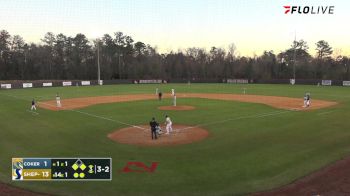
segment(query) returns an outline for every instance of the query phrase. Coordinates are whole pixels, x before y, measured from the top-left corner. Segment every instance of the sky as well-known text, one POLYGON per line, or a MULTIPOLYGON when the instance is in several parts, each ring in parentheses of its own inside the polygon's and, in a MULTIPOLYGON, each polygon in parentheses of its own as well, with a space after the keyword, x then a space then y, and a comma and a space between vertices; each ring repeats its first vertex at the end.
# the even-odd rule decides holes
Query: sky
POLYGON ((141 41, 157 48, 159 52, 166 53, 173 51, 183 50, 189 47, 200 47, 209 50, 212 46, 226 48, 232 43, 235 44, 239 55, 246 56, 260 55, 265 50, 272 50, 277 53, 289 48, 293 41, 295 36, 297 40, 302 39, 308 43, 310 53, 315 54, 316 41, 326 40, 334 50, 335 55, 350 55, 350 27, 349 23, 350 15, 349 11, 350 1, 346 0, 331 1, 305 0, 284 1, 270 0, 1 0, 0 13, 0 29, 6 30, 12 35, 21 35, 27 42, 40 43, 46 32, 61 33, 71 36, 81 33, 85 34, 91 40, 102 36, 107 33, 111 35, 115 32, 120 31, 130 36, 136 41, 141 41), (284 14, 284 5, 317 6, 335 6, 333 15, 296 15, 284 14))

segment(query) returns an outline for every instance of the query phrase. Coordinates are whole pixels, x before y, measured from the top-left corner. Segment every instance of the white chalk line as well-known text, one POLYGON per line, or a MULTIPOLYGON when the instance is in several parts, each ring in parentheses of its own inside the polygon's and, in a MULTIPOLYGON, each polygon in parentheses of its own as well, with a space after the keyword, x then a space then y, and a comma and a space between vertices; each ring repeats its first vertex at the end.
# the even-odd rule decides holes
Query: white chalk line
MULTIPOLYGON (((286 110, 280 111, 282 110, 277 111, 267 112, 251 115, 244 116, 215 121, 196 125, 187 127, 180 129, 174 129, 173 132, 178 132, 187 130, 199 127, 211 125, 216 124, 222 124, 231 121, 253 118, 261 118, 265 117, 278 115, 295 111, 299 111, 300 109, 295 108, 291 110, 286 110)), ((97 118, 113 122, 131 127, 137 128, 144 131, 150 131, 150 129, 145 128, 127 123, 117 120, 115 120, 110 118, 97 115, 86 112, 81 111, 72 109, 67 109, 65 110, 70 111, 86 115, 88 116, 97 118)), ((11 95, 6 94, 2 94, 4 95, 15 98, 21 100, 27 101, 26 99, 11 95)), ((56 105, 54 105, 42 102, 38 102, 38 103, 54 107, 56 107, 56 105)), ((64 106, 61 107, 64 108, 64 106)))
MULTIPOLYGON (((118 123, 124 125, 136 128, 143 130, 148 130, 144 128, 136 125, 134 125, 127 123, 117 120, 115 120, 110 118, 97 115, 91 113, 85 112, 79 110, 69 109, 65 109, 66 111, 70 111, 75 112, 86 115, 88 116, 97 118, 109 121, 118 123)), ((38 102, 41 104, 47 105, 55 107, 57 106, 50 104, 42 102, 38 102)), ((64 108, 64 106, 60 107, 63 108, 64 108)))
POLYGON ((39 115, 39 113, 29 110, 26 110, 26 111, 36 115, 39 115))
POLYGON ((217 124, 222 124, 230 121, 234 121, 244 119, 257 118, 261 118, 270 116, 274 116, 291 112, 294 112, 291 110, 286 110, 282 111, 278 111, 262 113, 257 114, 253 115, 242 116, 240 117, 232 118, 221 120, 211 122, 207 123, 200 124, 193 126, 186 127, 181 129, 175 129, 174 132, 178 132, 190 129, 206 126, 217 124))
MULTIPOLYGON (((11 95, 0 93, 1 94, 7 96, 12 97, 16 99, 28 101, 25 99, 21 98, 11 95)), ((26 110, 26 111, 31 113, 35 115, 39 115, 39 113, 31 110, 26 110)))
MULTIPOLYGON (((66 109, 66 111, 70 111, 75 112, 86 115, 88 116, 97 118, 109 121, 118 123, 124 125, 137 128, 143 130, 149 130, 136 125, 134 125, 120 121, 105 117, 89 113, 77 110, 70 109, 66 109)), ((2 94, 16 99, 27 101, 29 100, 22 98, 15 96, 6 94, 2 94)), ((47 105, 52 107, 56 107, 56 105, 49 104, 44 102, 37 102, 40 104, 47 105)), ((63 105, 61 108, 65 108, 63 105)))

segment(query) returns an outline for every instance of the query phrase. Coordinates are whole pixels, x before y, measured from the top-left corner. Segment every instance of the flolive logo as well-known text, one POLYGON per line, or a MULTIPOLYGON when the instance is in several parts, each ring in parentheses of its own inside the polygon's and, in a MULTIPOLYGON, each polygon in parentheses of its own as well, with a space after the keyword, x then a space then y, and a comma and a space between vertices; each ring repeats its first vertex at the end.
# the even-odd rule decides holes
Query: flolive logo
POLYGON ((334 14, 334 12, 335 6, 295 6, 285 5, 284 8, 284 13, 287 14, 315 14, 323 14, 321 15, 330 14, 334 14))

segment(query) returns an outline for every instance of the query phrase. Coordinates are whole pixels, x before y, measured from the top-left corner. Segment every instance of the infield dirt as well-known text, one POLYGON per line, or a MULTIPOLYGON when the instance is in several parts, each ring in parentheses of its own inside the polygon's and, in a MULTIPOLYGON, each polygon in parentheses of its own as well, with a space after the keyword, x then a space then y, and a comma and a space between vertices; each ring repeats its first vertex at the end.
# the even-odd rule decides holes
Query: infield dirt
MULTIPOLYGON (((304 99, 300 98, 281 97, 275 96, 251 95, 227 94, 214 94, 192 93, 186 94, 177 94, 177 98, 198 98, 218 100, 233 101, 245 102, 252 103, 258 103, 268 105, 275 108, 293 110, 310 110, 323 108, 333 106, 337 104, 337 102, 329 101, 322 100, 312 99, 311 105, 312 106, 306 109, 302 107, 304 99)), ((133 94, 131 95, 119 95, 109 96, 89 97, 75 98, 65 99, 61 100, 62 106, 64 106, 60 108, 56 107, 56 101, 52 100, 43 102, 39 102, 39 107, 51 110, 62 110, 77 109, 87 107, 92 105, 108 103, 127 102, 132 101, 149 100, 158 99, 158 97, 153 94, 133 94)), ((171 95, 165 95, 164 98, 171 98, 171 95)))
POLYGON ((123 128, 109 134, 108 135, 109 138, 119 143, 135 145, 142 146, 169 146, 173 145, 186 144, 203 140, 210 135, 205 129, 198 127, 192 127, 184 125, 173 125, 173 131, 168 134, 165 133, 165 128, 162 126, 163 134, 159 135, 158 139, 152 141, 151 134, 149 125, 139 125, 141 126, 123 128))

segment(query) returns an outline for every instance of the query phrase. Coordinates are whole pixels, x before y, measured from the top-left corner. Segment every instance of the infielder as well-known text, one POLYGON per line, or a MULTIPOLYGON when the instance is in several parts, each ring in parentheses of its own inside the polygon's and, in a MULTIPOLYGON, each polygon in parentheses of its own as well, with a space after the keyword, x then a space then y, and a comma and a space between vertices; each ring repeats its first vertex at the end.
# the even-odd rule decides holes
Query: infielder
POLYGON ((307 93, 306 96, 307 97, 306 106, 309 107, 311 103, 310 93, 307 93))
POLYGON ((56 97, 56 105, 57 107, 61 107, 61 103, 60 99, 61 99, 59 95, 58 94, 57 92, 56 97))
POLYGON ((166 117, 165 123, 166 125, 166 134, 168 134, 173 131, 172 128, 172 122, 169 116, 166 115, 165 117, 166 117))
POLYGON ((31 105, 31 110, 36 110, 36 106, 35 101, 33 98, 31 105))
POLYGON ((173 106, 176 106, 176 95, 174 93, 173 100, 173 106))
POLYGON ((171 94, 173 97, 173 106, 176 106, 176 98, 175 89, 171 89, 171 94))
POLYGON ((311 102, 310 93, 306 93, 304 97, 304 106, 302 107, 309 107, 311 102))

